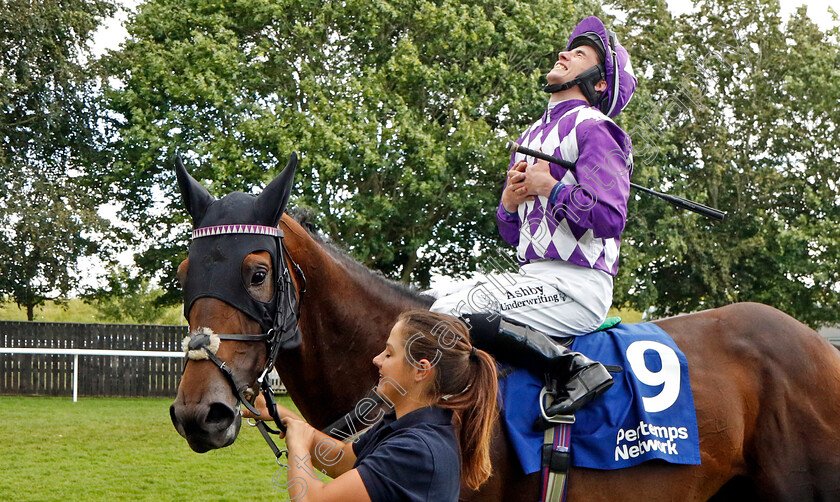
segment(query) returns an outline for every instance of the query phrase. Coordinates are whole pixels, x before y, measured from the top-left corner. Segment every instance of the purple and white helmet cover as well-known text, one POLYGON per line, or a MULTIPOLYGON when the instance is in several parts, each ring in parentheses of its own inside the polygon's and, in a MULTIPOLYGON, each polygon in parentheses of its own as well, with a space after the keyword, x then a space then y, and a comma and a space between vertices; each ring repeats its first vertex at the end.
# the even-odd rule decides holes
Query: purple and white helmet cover
POLYGON ((628 52, 614 39, 615 43, 611 45, 606 27, 598 17, 590 16, 581 21, 572 32, 567 45, 567 51, 575 38, 588 32, 594 33, 603 41, 603 45, 607 48, 604 64, 605 64, 607 87, 603 94, 599 107, 604 114, 612 118, 616 117, 626 106, 630 101, 636 88, 637 82, 630 60, 628 52))

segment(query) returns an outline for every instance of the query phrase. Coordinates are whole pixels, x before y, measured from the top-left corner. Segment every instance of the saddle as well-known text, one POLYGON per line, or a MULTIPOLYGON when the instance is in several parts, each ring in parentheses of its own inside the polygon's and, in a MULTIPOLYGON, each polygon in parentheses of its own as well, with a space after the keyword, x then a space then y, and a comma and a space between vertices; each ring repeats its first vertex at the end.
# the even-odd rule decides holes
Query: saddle
MULTIPOLYGON (((570 445, 571 437, 571 427, 575 422, 574 414, 569 415, 559 414, 551 415, 546 411, 561 392, 562 388, 556 378, 552 378, 550 374, 544 374, 543 378, 545 383, 540 392, 538 400, 539 411, 532 428, 537 431, 543 431, 543 443, 540 457, 543 479, 541 501, 560 501, 564 499, 566 484, 566 480, 571 463, 570 445)), ((607 318, 593 333, 612 328, 621 323, 621 318, 616 316, 607 318)), ((570 347, 576 337, 569 336, 561 338, 550 337, 553 342, 564 347, 570 347)), ((513 370, 513 366, 509 366, 499 373, 500 380, 506 378, 513 370)), ((606 367, 609 372, 613 374, 619 373, 623 370, 621 366, 611 365, 606 367)))

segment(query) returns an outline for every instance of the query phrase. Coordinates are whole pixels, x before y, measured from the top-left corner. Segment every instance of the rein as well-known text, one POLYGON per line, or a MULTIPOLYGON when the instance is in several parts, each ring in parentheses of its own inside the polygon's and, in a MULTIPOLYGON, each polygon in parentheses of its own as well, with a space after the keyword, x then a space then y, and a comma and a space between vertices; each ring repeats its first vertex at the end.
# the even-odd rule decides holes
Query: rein
POLYGON ((269 434, 277 434, 287 431, 278 414, 273 390, 266 377, 272 370, 281 349, 295 348, 300 342, 299 319, 302 296, 306 291, 306 278, 301 268, 289 255, 283 240, 285 234, 279 228, 256 225, 221 225, 193 230, 192 239, 228 234, 246 234, 267 235, 276 238, 277 254, 275 266, 277 277, 275 288, 276 301, 272 328, 261 334, 216 334, 206 327, 190 333, 181 343, 187 360, 209 360, 220 370, 239 402, 255 415, 262 415, 253 404, 261 391, 265 397, 269 414, 280 430, 271 429, 264 421, 257 421, 256 426, 280 464, 280 457, 287 452, 278 448, 269 434), (246 342, 265 342, 267 353, 265 366, 257 379, 257 390, 252 389, 247 383, 239 384, 228 365, 216 356, 222 340, 246 342), (290 265, 300 278, 300 289, 296 288, 291 276, 290 265))

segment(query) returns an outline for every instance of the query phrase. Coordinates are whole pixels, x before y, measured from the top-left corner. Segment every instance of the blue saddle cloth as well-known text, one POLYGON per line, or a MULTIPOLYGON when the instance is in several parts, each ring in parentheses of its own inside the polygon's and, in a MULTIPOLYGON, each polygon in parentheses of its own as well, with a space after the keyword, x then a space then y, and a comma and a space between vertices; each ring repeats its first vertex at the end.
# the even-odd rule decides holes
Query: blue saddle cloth
MULTIPOLYGON (((678 464, 700 464, 699 441, 693 397, 691 392, 686 358, 667 333, 651 322, 625 325, 575 338, 571 348, 607 365, 621 366, 624 370, 614 375, 615 383, 605 394, 581 408, 576 414, 576 421, 571 430, 571 457, 573 466, 601 469, 618 469, 633 466, 649 460, 659 459, 678 464)), ((526 475, 540 470, 543 432, 534 431, 532 426, 539 412, 539 393, 544 383, 541 375, 536 375, 524 369, 517 369, 499 383, 503 414, 512 441, 526 475)))

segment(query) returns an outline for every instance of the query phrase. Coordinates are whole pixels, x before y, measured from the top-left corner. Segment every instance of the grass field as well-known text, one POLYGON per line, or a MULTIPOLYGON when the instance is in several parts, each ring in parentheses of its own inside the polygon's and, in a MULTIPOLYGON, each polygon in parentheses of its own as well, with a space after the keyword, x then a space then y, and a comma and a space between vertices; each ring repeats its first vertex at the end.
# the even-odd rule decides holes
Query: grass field
MULTIPOLYGON (((34 321, 80 323, 131 323, 131 320, 109 318, 98 311, 96 307, 79 299, 69 299, 64 306, 48 300, 45 305, 34 309, 34 321)), ((0 320, 11 321, 27 321, 26 310, 20 308, 12 302, 0 302, 0 320)), ((168 308, 154 324, 180 325, 186 325, 182 311, 183 307, 179 304, 168 308)))
MULTIPOLYGON (((288 500, 288 494, 274 487, 273 478, 279 469, 269 448, 256 430, 244 424, 233 446, 203 454, 194 453, 174 429, 170 421, 168 408, 173 399, 157 398, 81 398, 74 404, 70 398, 0 396, 0 501, 207 501, 288 500)), ((274 482, 279 487, 287 479, 281 471, 274 482)), ((294 409, 290 399, 284 398, 279 402, 294 409)))

